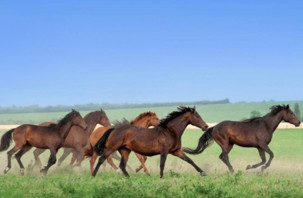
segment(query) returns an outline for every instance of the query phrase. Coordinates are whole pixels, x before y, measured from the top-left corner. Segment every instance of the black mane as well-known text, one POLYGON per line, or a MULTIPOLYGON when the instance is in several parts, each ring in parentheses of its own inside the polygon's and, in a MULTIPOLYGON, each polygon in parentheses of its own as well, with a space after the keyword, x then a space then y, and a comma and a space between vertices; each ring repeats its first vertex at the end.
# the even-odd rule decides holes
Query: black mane
MULTIPOLYGON (((280 112, 282 110, 290 108, 288 107, 290 106, 282 105, 275 105, 270 108, 271 111, 266 115, 270 115, 273 116, 280 112)), ((245 122, 252 122, 260 119, 264 117, 254 117, 249 119, 243 120, 245 122)))
POLYGON ((65 117, 58 121, 57 127, 58 126, 62 126, 66 124, 71 120, 75 113, 80 114, 76 111, 71 111, 73 112, 68 113, 65 117))
POLYGON ((195 110, 193 108, 181 106, 179 108, 178 106, 178 111, 171 112, 166 118, 162 119, 159 125, 157 126, 166 127, 168 123, 169 122, 179 116, 187 112, 195 110))

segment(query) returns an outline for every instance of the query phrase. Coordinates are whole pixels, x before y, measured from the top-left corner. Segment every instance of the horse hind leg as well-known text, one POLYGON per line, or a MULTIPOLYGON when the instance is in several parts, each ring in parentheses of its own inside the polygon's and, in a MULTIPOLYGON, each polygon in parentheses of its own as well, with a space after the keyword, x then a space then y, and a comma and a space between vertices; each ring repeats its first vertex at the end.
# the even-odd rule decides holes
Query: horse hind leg
POLYGON ((21 169, 20 170, 20 174, 23 175, 24 175, 24 167, 22 162, 21 161, 21 157, 28 151, 32 148, 32 146, 28 144, 24 146, 23 146, 19 152, 15 155, 15 157, 21 169))
POLYGON ((106 160, 107 160, 107 162, 111 165, 113 169, 117 171, 118 169, 118 168, 114 163, 112 157, 112 155, 109 155, 106 160))
POLYGON ((143 167, 145 173, 150 176, 150 174, 148 170, 145 165, 145 160, 146 162, 147 157, 139 154, 137 153, 135 153, 135 154, 141 163, 140 167, 136 169, 136 172, 140 171, 143 167))
MULTIPOLYGON (((95 177, 100 167, 107 158, 112 152, 108 151, 109 150, 104 149, 103 153, 99 158, 98 162, 94 170, 92 171, 91 169, 92 173, 92 176, 95 177)), ((92 164, 92 161, 93 157, 96 156, 94 159, 96 159, 97 156, 96 152, 95 151, 91 159, 91 168, 93 168, 92 165, 93 167, 93 163, 95 162, 94 160, 92 164)))
POLYGON ((126 165, 129 157, 130 151, 130 150, 125 148, 121 148, 120 150, 119 148, 119 151, 121 155, 122 159, 121 157, 120 165, 119 166, 123 173, 126 177, 129 177, 129 175, 126 170, 126 165))
POLYGON ((233 146, 232 144, 228 144, 228 145, 223 147, 220 145, 222 149, 222 152, 219 157, 227 166, 230 172, 233 173, 234 173, 234 170, 232 166, 229 161, 228 153, 229 153, 233 146))
POLYGON ((245 170, 252 169, 256 168, 264 164, 266 161, 265 153, 263 149, 259 148, 258 149, 261 160, 261 162, 253 165, 249 165, 245 168, 247 169, 245 170))
MULTIPOLYGON (((74 149, 67 148, 62 149, 64 150, 63 154, 61 156, 58 160, 58 165, 59 167, 66 158, 73 150, 74 149)), ((70 164, 71 162, 71 166, 75 160, 73 161, 72 162, 73 158, 72 157, 70 164)), ((74 158, 74 155, 73 156, 74 158)))
POLYGON ((4 169, 4 174, 8 173, 11 168, 11 159, 13 154, 19 150, 22 146, 17 146, 15 145, 12 149, 7 152, 8 165, 7 166, 5 170, 4 169))
POLYGON ((272 152, 268 146, 269 145, 263 145, 260 147, 266 151, 264 152, 267 152, 268 153, 270 157, 266 164, 263 166, 262 165, 261 171, 263 171, 270 166, 272 160, 274 156, 273 152, 272 152))

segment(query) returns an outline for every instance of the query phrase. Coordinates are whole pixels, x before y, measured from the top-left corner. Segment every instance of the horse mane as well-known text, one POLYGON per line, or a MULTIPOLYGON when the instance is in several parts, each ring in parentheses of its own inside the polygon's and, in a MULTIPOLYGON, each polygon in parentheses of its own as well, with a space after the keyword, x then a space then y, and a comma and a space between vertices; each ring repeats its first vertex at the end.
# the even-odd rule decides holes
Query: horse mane
POLYGON ((126 118, 123 118, 122 121, 115 120, 113 123, 113 127, 117 127, 122 125, 131 124, 126 118))
POLYGON ((157 115, 153 112, 147 111, 149 112, 146 112, 142 113, 135 118, 135 119, 130 122, 131 125, 135 124, 133 123, 135 122, 142 119, 143 118, 147 117, 148 116, 150 117, 153 116, 157 115))
POLYGON ((166 118, 162 119, 161 120, 160 124, 157 126, 160 126, 164 128, 167 126, 168 122, 169 122, 179 116, 187 112, 192 111, 195 109, 193 108, 183 106, 179 106, 177 111, 174 111, 169 114, 168 114, 166 118))
POLYGON ((79 114, 77 111, 73 111, 69 113, 68 113, 65 117, 58 121, 57 127, 58 126, 62 126, 66 124, 71 120, 74 115, 74 113, 78 113, 79 114))
MULTIPOLYGON (((280 112, 281 111, 285 109, 286 109, 290 108, 285 105, 275 105, 270 108, 271 111, 266 115, 270 115, 273 116, 280 112)), ((254 117, 249 119, 243 120, 245 122, 252 122, 260 119, 264 117, 254 117)))

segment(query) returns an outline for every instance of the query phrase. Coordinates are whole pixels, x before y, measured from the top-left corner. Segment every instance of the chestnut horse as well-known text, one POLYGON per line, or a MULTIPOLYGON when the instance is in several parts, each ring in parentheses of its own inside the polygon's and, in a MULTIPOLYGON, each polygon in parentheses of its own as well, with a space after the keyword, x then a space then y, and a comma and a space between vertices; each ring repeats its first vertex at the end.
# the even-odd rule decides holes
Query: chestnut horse
POLYGON ((205 172, 198 167, 192 160, 185 155, 181 149, 181 137, 188 124, 191 124, 205 130, 207 129, 207 125, 194 108, 184 107, 179 107, 177 111, 171 112, 166 118, 161 120, 160 124, 152 128, 145 129, 131 125, 123 125, 113 129, 109 129, 95 145, 95 150, 100 157, 98 162, 93 172, 92 176, 96 175, 100 166, 111 153, 117 150, 121 153, 122 158, 119 166, 125 176, 129 176, 125 168, 130 152, 133 151, 142 155, 151 156, 159 154, 161 155, 160 168, 160 177, 163 178, 163 171, 166 159, 168 154, 171 154, 180 158, 191 164, 201 175, 205 175, 205 172))
POLYGON ((19 152, 15 156, 18 163, 21 169, 20 172, 22 176, 24 173, 24 167, 21 161, 21 157, 34 146, 34 147, 46 149, 50 149, 51 154, 48 163, 40 172, 46 174, 48 170, 56 161, 56 154, 58 149, 62 147, 64 141, 73 125, 77 125, 85 129, 87 128, 87 125, 81 116, 77 111, 73 110, 56 124, 52 124, 48 126, 41 126, 26 124, 20 126, 5 133, 1 138, 0 152, 9 148, 12 137, 15 142, 15 146, 11 150, 7 152, 8 158, 8 163, 7 167, 4 171, 5 175, 11 168, 11 158, 13 154, 19 150, 19 152))
MULTIPOLYGON (((160 122, 159 118, 157 116, 154 112, 145 112, 136 117, 134 120, 129 123, 127 122, 129 121, 125 120, 121 123, 118 123, 114 126, 116 127, 123 124, 129 124, 140 127, 147 128, 151 126, 155 126, 159 124, 160 122)), ((101 127, 97 129, 91 135, 89 139, 90 139, 90 148, 88 148, 85 152, 85 153, 87 157, 91 157, 90 163, 91 173, 93 173, 94 168, 94 164, 98 156, 96 152, 93 151, 93 148, 97 142, 104 134, 111 127, 101 127)), ((139 154, 135 153, 137 157, 141 163, 141 166, 136 170, 140 170, 143 166, 144 172, 149 175, 148 169, 146 168, 145 163, 147 157, 139 154)), ((116 170, 118 170, 118 168, 113 162, 112 157, 114 156, 110 155, 107 158, 107 162, 116 170)))
MULTIPOLYGON (((95 128, 97 124, 100 124, 107 127, 111 126, 111 124, 107 116, 103 110, 102 109, 98 111, 91 112, 84 117, 84 119, 88 126, 88 130, 84 130, 80 127, 78 126, 73 126, 67 136, 62 147, 64 148, 64 152, 60 158, 58 160, 58 167, 70 153, 73 152, 73 156, 71 160, 70 165, 74 165, 73 164, 77 158, 77 164, 76 162, 75 166, 80 166, 83 159, 84 153, 84 148, 87 146, 89 137, 95 128)), ((35 165, 37 166, 41 166, 41 162, 39 158, 39 155, 45 151, 45 149, 36 148, 33 153, 34 153, 35 159, 35 165)), ((40 126, 46 126, 50 124, 49 122, 44 122, 46 123, 41 123, 40 126)))
POLYGON ((202 135, 199 141, 196 149, 183 148, 183 151, 187 153, 194 154, 198 154, 204 151, 210 144, 214 140, 221 147, 222 151, 219 157, 227 166, 230 172, 235 172, 229 161, 228 154, 232 148, 234 144, 244 147, 256 147, 258 150, 261 158, 261 162, 253 165, 248 165, 246 169, 256 168, 264 164, 261 169, 262 171, 270 166, 272 160, 274 156, 268 145, 271 142, 272 136, 279 124, 282 120, 298 126, 300 125, 300 121, 291 110, 288 105, 284 106, 279 105, 271 107, 271 112, 262 117, 257 117, 250 119, 242 121, 224 121, 209 129, 202 135), (265 152, 267 152, 270 157, 267 163, 266 162, 265 152))

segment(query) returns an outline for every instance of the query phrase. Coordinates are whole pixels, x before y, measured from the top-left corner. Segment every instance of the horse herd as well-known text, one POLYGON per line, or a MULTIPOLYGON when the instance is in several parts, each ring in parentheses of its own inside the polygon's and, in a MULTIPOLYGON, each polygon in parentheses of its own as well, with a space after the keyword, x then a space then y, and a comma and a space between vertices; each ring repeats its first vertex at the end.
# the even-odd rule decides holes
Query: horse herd
POLYGON ((270 112, 262 117, 257 117, 242 121, 224 121, 210 128, 194 108, 180 106, 177 110, 172 112, 165 118, 160 120, 154 112, 145 112, 136 117, 133 121, 129 122, 125 120, 112 126, 107 116, 103 110, 95 111, 88 114, 83 118, 77 111, 73 110, 57 123, 45 122, 38 125, 25 124, 6 132, 1 138, 0 151, 7 150, 13 138, 15 144, 13 148, 7 152, 7 166, 4 171, 5 175, 11 168, 11 159, 14 153, 17 161, 20 167, 20 173, 24 176, 24 168, 21 157, 33 147, 37 147, 34 151, 35 165, 41 167, 41 162, 38 156, 48 148, 51 152, 47 165, 41 169, 41 173, 46 174, 51 166, 57 162, 56 153, 62 146, 64 149, 63 155, 58 159, 58 166, 71 152, 73 155, 70 164, 72 166, 80 166, 82 161, 87 157, 90 157, 90 168, 92 176, 96 175, 101 165, 105 160, 116 170, 119 168, 113 163, 112 157, 120 160, 120 168, 125 176, 129 176, 126 170, 127 161, 131 150, 135 153, 141 164, 136 170, 138 172, 143 168, 144 172, 149 175, 149 172, 145 165, 148 156, 152 156, 160 154, 160 177, 162 178, 166 159, 168 154, 171 154, 178 157, 192 165, 203 177, 207 174, 193 162, 185 153, 194 154, 198 154, 202 152, 214 141, 221 147, 222 151, 219 157, 227 166, 230 172, 235 172, 229 161, 228 154, 235 144, 244 147, 257 147, 262 162, 252 165, 248 165, 247 169, 257 168, 262 165, 261 171, 269 167, 274 155, 268 146, 272 138, 273 133, 281 121, 288 122, 296 126, 300 126, 300 122, 288 105, 277 105, 272 107, 270 112), (193 125, 205 131, 199 140, 196 149, 182 148, 181 138, 186 128, 189 124, 193 125), (269 159, 266 164, 265 152, 269 154, 269 159), (94 131, 97 124, 103 125, 94 131), (98 156, 100 156, 95 167, 93 167, 98 156), (116 150, 120 152, 121 158, 116 154, 116 150))

